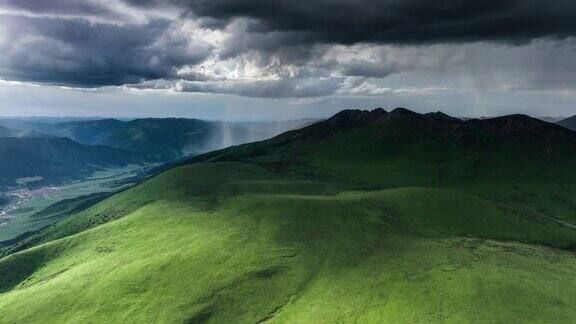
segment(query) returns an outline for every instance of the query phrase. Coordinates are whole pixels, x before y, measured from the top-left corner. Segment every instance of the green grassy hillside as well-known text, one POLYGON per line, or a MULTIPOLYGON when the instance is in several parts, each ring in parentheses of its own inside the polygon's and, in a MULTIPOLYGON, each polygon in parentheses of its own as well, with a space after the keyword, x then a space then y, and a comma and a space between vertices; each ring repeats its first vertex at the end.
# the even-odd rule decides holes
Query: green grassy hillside
MULTIPOLYGON (((206 155, 84 209, 14 246, 0 262, 0 322, 15 323, 101 322, 238 323, 284 322, 296 323, 369 322, 570 322, 576 320, 576 281, 572 278, 576 267, 576 229, 569 222, 570 205, 547 199, 562 190, 553 187, 551 176, 565 172, 557 168, 552 174, 522 173, 540 169, 540 163, 557 159, 559 168, 570 159, 555 153, 540 158, 541 151, 571 149, 571 134, 553 128, 545 132, 538 128, 538 139, 508 134, 509 129, 472 125, 470 130, 483 146, 492 142, 481 155, 475 145, 445 146, 461 136, 460 127, 421 130, 428 136, 416 134, 418 122, 389 124, 379 111, 377 116, 332 120, 258 144, 252 144, 206 155), (480 158, 489 165, 503 167, 515 157, 518 167, 499 170, 492 176, 478 164, 459 160, 480 158), (508 196, 523 189, 538 195, 524 201, 508 196), (453 168, 438 180, 438 160, 453 168), (501 152, 500 158, 484 153, 501 152), (551 147, 554 138, 563 140, 551 147)), ((434 115, 433 119, 442 124, 461 122, 434 115)), ((571 185, 571 172, 557 182, 571 185)))
POLYGON ((463 121, 440 114, 417 114, 404 109, 397 109, 389 113, 379 109, 371 112, 361 111, 344 111, 328 120, 303 129, 286 133, 270 140, 241 146, 197 157, 192 161, 245 161, 261 165, 281 173, 298 175, 340 183, 359 189, 385 189, 403 187, 433 187, 457 190, 481 196, 488 199, 527 208, 536 212, 544 213, 551 217, 576 222, 576 133, 559 126, 521 115, 514 115, 485 120, 473 120, 463 121))

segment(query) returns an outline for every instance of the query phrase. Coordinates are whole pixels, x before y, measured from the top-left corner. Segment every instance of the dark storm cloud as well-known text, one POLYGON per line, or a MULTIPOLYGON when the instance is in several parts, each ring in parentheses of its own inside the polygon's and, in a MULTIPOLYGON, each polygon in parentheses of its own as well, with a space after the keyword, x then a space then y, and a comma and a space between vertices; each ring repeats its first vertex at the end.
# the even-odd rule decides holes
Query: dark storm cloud
POLYGON ((82 19, 64 20, 49 18, 39 18, 0 16, 11 39, 0 43, 0 77, 8 80, 29 81, 81 87, 120 85, 148 80, 173 77, 176 67, 199 62, 208 55, 208 49, 200 47, 189 53, 187 41, 176 38, 162 37, 168 28, 168 22, 159 20, 140 25, 132 25, 94 24, 82 19))
MULTIPOLYGON (((198 15, 224 20, 228 20, 237 17, 249 17, 259 22, 253 26, 253 30, 262 32, 279 31, 303 32, 314 35, 314 41, 328 43, 353 44, 360 42, 403 44, 485 41, 523 42, 542 37, 565 37, 576 34, 576 0, 556 0, 552 1, 536 0, 446 0, 440 1, 418 0, 309 0, 296 2, 291 0, 173 0, 172 4, 184 7, 198 15)), ((140 1, 128 1, 137 6, 140 1)), ((149 5, 159 1, 145 1, 149 5)))
POLYGON ((100 4, 88 1, 62 0, 52 0, 48 1, 44 0, 0 0, 0 8, 7 10, 21 11, 38 14, 69 15, 96 16, 116 16, 113 10, 100 4))
POLYGON ((574 43, 566 38, 576 35, 576 0, 302 0, 0 0, 0 79, 36 82, 77 87, 91 87, 141 84, 139 88, 161 88, 189 92, 226 93, 252 97, 309 97, 343 93, 342 88, 347 84, 346 93, 386 93, 390 90, 382 85, 364 82, 366 78, 383 79, 396 75, 424 71, 430 75, 452 72, 477 75, 481 85, 493 85, 494 78, 509 88, 550 88, 576 85, 576 80, 568 73, 573 65, 573 49, 565 49, 558 55, 553 48, 537 49, 538 39, 546 38, 548 42, 574 43), (498 51, 488 56, 468 49, 479 44, 498 51), (504 48, 522 48, 509 56, 504 48), (518 52, 535 54, 515 59, 518 52), (554 58, 554 63, 542 64, 544 58, 554 58), (495 64, 502 59, 507 60, 505 65, 495 64), (534 75, 534 66, 542 76, 534 75))
POLYGON ((127 82, 137 82, 142 79, 159 78, 166 76, 168 72, 161 67, 151 69, 146 58, 141 56, 141 47, 148 46, 157 35, 159 26, 146 25, 139 27, 132 26, 94 25, 82 20, 65 20, 18 18, 11 33, 15 39, 6 43, 3 49, 4 56, 0 61, 4 61, 3 77, 15 80, 36 81, 75 86, 121 85, 127 82))

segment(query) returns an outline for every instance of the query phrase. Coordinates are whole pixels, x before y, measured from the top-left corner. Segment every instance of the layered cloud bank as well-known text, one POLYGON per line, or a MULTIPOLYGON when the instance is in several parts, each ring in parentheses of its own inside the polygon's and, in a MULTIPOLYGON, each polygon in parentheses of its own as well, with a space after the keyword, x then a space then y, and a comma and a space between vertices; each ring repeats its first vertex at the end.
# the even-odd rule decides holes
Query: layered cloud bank
POLYGON ((139 89, 156 89, 177 92, 213 93, 266 98, 303 98, 333 96, 361 96, 416 95, 450 91, 466 91, 472 88, 490 91, 573 91, 576 79, 572 72, 576 65, 576 2, 568 0, 546 1, 518 0, 460 0, 438 1, 412 0, 309 0, 302 2, 272 0, 0 0, 0 73, 0 79, 79 88, 118 86, 139 89))

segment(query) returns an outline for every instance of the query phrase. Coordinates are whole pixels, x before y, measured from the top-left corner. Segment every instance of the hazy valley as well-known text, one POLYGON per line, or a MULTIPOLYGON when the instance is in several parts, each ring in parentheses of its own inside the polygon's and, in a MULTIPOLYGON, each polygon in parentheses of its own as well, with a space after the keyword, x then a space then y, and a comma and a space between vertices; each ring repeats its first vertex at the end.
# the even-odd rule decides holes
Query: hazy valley
POLYGON ((63 118, 0 118, 0 198, 0 241, 11 241, 58 221, 66 213, 43 215, 41 210, 61 200, 81 198, 86 195, 115 191, 135 183, 164 164, 212 150, 269 137, 283 131, 305 125, 312 120, 299 120, 280 122, 236 122, 204 121, 184 118, 119 120, 113 119, 78 118, 70 120, 63 118))

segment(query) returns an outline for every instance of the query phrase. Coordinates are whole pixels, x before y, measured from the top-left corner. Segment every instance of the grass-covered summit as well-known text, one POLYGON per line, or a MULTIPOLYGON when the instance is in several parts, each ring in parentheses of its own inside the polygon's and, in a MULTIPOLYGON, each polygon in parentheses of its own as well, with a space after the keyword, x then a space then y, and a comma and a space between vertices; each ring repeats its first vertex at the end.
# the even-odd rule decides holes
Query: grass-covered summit
POLYGON ((421 115, 400 108, 393 111, 345 111, 326 121, 264 141, 210 153, 109 198, 62 221, 12 247, 0 261, 0 322, 185 322, 189 323, 332 322, 568 322, 576 320, 576 284, 572 274, 576 271, 574 213, 574 160, 576 137, 571 131, 523 116, 510 116, 487 120, 462 121, 439 113, 421 115))
POLYGON ((419 114, 403 108, 398 108, 390 112, 380 109, 371 111, 345 110, 327 120, 302 129, 288 132, 267 141, 248 144, 196 157, 194 162, 237 161, 253 163, 283 174, 292 174, 339 183, 358 189, 385 189, 403 187, 431 187, 458 190, 484 197, 494 201, 528 207, 557 218, 573 218, 575 222, 576 194, 576 133, 559 126, 523 115, 513 115, 481 120, 462 120, 439 113, 419 114))

